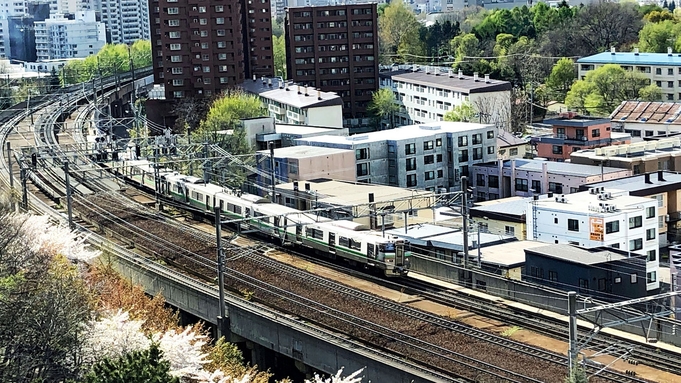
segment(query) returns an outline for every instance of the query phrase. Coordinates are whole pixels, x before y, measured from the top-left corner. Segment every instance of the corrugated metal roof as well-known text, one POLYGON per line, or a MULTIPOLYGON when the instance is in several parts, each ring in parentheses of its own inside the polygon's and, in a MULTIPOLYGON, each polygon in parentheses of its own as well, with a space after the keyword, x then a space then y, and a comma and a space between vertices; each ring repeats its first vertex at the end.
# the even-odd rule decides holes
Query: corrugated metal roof
POLYGON ((623 101, 620 105, 610 116, 612 122, 629 123, 655 123, 681 125, 681 103, 665 102, 651 102, 629 101, 623 101))

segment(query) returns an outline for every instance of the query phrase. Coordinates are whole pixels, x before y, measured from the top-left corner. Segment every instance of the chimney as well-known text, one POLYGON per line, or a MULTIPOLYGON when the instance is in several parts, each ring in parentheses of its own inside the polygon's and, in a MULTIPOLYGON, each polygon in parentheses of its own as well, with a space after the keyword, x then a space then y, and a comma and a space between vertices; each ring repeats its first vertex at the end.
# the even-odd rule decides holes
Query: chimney
POLYGON ((647 173, 644 175, 645 179, 645 183, 648 184, 652 184, 651 180, 650 179, 650 175, 651 174, 647 173))
POLYGON ((453 77, 453 72, 450 68, 448 71, 448 77, 451 78, 453 77))
POLYGON ((458 72, 458 77, 459 79, 463 79, 463 73, 462 69, 459 69, 458 72))
POLYGON ((490 76, 489 74, 485 74, 485 81, 486 83, 490 83, 491 82, 490 80, 490 76))
POLYGON ((253 75, 253 82, 256 82, 256 75, 253 75))
POLYGON ((473 78, 475 82, 478 82, 478 72, 474 72, 473 78))
POLYGON ((322 100, 321 93, 321 91, 319 90, 317 90, 317 98, 318 100, 322 100))
POLYGON ((268 86, 271 88, 273 86, 271 77, 269 80, 268 78, 268 86))
POLYGON ((308 86, 305 86, 305 96, 309 96, 308 91, 308 86))
POLYGON ((297 92, 298 94, 302 94, 300 89, 300 85, 297 85, 297 92))
POLYGON ((639 54, 639 48, 637 47, 635 48, 634 49, 634 55, 638 56, 639 54))
POLYGON ((425 73, 428 74, 430 73, 430 68, 431 67, 427 66, 425 68, 425 73))
POLYGON ((673 52, 673 48, 671 47, 667 47, 667 50, 668 56, 672 56, 673 52))
POLYGON ((658 181, 662 182, 666 181, 665 180, 663 176, 663 172, 662 170, 658 170, 658 181))
POLYGON ((261 80, 264 87, 266 85, 266 81, 264 76, 261 76, 261 80))
POLYGON ((285 84, 285 90, 288 91, 290 90, 288 84, 288 82, 285 82, 284 86, 285 84))
POLYGON ((616 51, 616 49, 613 45, 611 48, 611 55, 615 55, 616 51))

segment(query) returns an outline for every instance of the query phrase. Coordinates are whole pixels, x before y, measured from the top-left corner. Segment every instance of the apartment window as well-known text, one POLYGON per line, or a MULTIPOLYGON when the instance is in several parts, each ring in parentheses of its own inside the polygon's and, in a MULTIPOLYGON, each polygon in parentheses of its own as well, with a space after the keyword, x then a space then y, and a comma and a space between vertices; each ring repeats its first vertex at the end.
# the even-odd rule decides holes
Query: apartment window
POLYGON ((170 44, 170 50, 181 50, 181 44, 170 44))
POLYGON ((592 132, 592 137, 600 137, 600 129, 593 129, 592 132))
POLYGON ((649 272, 646 274, 647 282, 648 283, 653 283, 657 281, 656 276, 656 271, 651 271, 653 272, 649 272))
POLYGON ((481 160, 483 157, 483 153, 482 148, 474 148, 473 151, 473 160, 481 160))
POLYGON ((205 77, 207 78, 203 78, 203 83, 206 84, 211 84, 211 78, 209 77, 205 77))
POLYGON ((182 37, 180 31, 170 31, 168 35, 170 37, 168 38, 174 39, 182 37))
POLYGON ((458 139, 458 145, 459 147, 468 146, 468 136, 459 136, 458 139))
POLYGON ((499 177, 495 175, 489 175, 488 178, 488 187, 493 188, 498 188, 499 186, 499 177))
POLYGON ((559 145, 553 145, 552 148, 552 153, 555 154, 563 154, 563 147, 559 145))
POLYGON ((181 67, 173 67, 171 70, 172 74, 182 74, 183 72, 183 68, 181 67))
POLYGON ((202 7, 198 7, 198 12, 201 13, 206 13, 206 7, 204 6, 200 6, 202 7))
POLYGON ((209 61, 210 59, 210 55, 208 54, 202 54, 202 61, 209 61))
POLYGON ((636 217, 630 217, 629 220, 629 229, 632 229, 642 227, 642 216, 638 216, 636 217))
POLYGON ((483 174, 477 174, 476 177, 476 185, 479 186, 485 186, 485 175, 483 174))
POLYGON ((228 82, 228 78, 226 77, 220 77, 219 81, 220 81, 221 84, 227 84, 228 82))
POLYGON ((614 233, 619 232, 619 221, 613 221, 609 222, 606 222, 605 228, 606 230, 606 234, 614 233))
POLYGON ((416 158, 412 158, 407 158, 406 161, 406 171, 412 171, 416 170, 416 158))
POLYGON ((518 154, 518 149, 516 148, 511 148, 509 152, 510 155, 513 156, 517 156, 518 154))
POLYGON ((182 91, 174 91, 173 93, 173 97, 176 98, 183 98, 184 96, 184 92, 182 91))
POLYGON ((180 55, 172 55, 171 58, 171 62, 182 62, 182 56, 180 55))
POLYGON ((425 173, 425 180, 427 181, 435 179, 435 172, 433 171, 428 171, 426 172, 425 173))
POLYGON ((458 160, 460 162, 468 162, 468 150, 461 150, 459 151, 458 160))
POLYGON ((225 18, 221 17, 217 17, 219 18, 216 18, 216 24, 224 24, 225 22, 225 18))
POLYGON ((579 287, 580 291, 588 291, 589 287, 588 286, 588 281, 589 280, 580 278, 579 281, 579 287))
POLYGON ((219 53, 218 55, 218 59, 221 60, 226 60, 227 58, 227 54, 225 53, 219 53))
POLYGON ((434 148, 434 144, 433 141, 425 141, 423 144, 424 150, 432 150, 434 148))
POLYGON ((638 277, 636 273, 630 275, 630 283, 632 284, 636 284, 638 280, 638 277))
POLYGON ((217 30, 216 31, 216 35, 222 37, 220 36, 224 36, 226 35, 226 31, 223 29, 219 29, 217 30))
POLYGON ((405 154, 410 155, 412 155, 416 153, 415 144, 413 143, 409 144, 406 144, 405 147, 405 154))
POLYGON ((512 226, 505 226, 505 230, 504 231, 505 235, 510 236, 514 236, 515 234, 514 229, 516 229, 512 226))
POLYGON ((437 172, 437 178, 443 178, 443 171, 442 169, 438 169, 437 172))
POLYGON ((367 163, 361 163, 363 164, 358 164, 356 165, 357 169, 357 177, 360 177, 369 175, 369 164, 367 163))
POLYGON ((487 139, 491 139, 494 138, 494 131, 487 131, 487 139))
POLYGON ((203 37, 207 37, 208 35, 208 31, 206 30, 201 30, 200 32, 200 36, 203 37))
POLYGON ((441 154, 437 154, 436 157, 436 161, 439 163, 443 162, 443 155, 441 154))
POLYGON ((667 83, 667 87, 672 88, 674 87, 674 82, 672 81, 668 81, 667 83))
POLYGON ((571 231, 579 231, 579 221, 576 219, 569 219, 567 220, 568 224, 568 230, 571 231))
POLYGON ((534 193, 541 194, 541 180, 532 180, 532 190, 534 193))
POLYGON ((226 42, 222 41, 218 41, 217 43, 217 47, 220 48, 225 48, 226 46, 226 42))
POLYGON ((180 20, 178 19, 172 19, 168 21, 168 25, 172 27, 175 27, 180 26, 180 20))
POLYGON ((183 85, 183 81, 185 80, 181 79, 173 79, 172 82, 173 86, 181 86, 183 85))
POLYGON ((424 164, 428 165, 429 164, 433 164, 434 162, 434 155, 426 155, 428 156, 424 156, 424 164))
POLYGON ((632 251, 641 250, 643 247, 643 239, 641 238, 637 238, 639 239, 630 240, 629 247, 630 251, 632 251))
POLYGON ((460 169, 460 176, 469 176, 469 168, 466 164, 466 166, 461 166, 460 169))
POLYGON ((364 148, 360 149, 356 149, 356 160, 364 160, 369 159, 369 148, 364 148))
POLYGON ((407 175, 407 187, 416 187, 417 185, 417 179, 415 174, 409 174, 411 175, 407 175))
POLYGON ((656 214, 656 208, 654 207, 647 207, 646 210, 646 219, 654 218, 656 214))
POLYGON ((557 272, 555 271, 549 271, 548 276, 549 276, 549 280, 553 282, 557 282, 557 272))
POLYGON ((177 7, 169 7, 171 8, 167 8, 167 13, 170 14, 179 14, 179 8, 177 7))
POLYGON ((647 255, 646 259, 649 263, 650 262, 656 261, 656 250, 649 250, 648 252, 647 250, 647 255))
POLYGON ((656 232, 655 228, 651 228, 646 230, 646 240, 652 240, 656 238, 656 232))
POLYGON ((515 185, 516 191, 528 191, 528 181, 527 179, 517 178, 516 179, 515 185))
POLYGON ((203 66, 203 72, 205 73, 209 73, 211 70, 210 66, 203 66))
POLYGON ((472 141, 473 145, 477 145, 482 144, 482 134, 478 133, 479 134, 474 134, 472 137, 472 141))
POLYGON ((437 138, 435 141, 436 148, 437 147, 441 147, 442 145, 442 140, 441 138, 437 138))
MULTIPOLYGON (((206 42, 202 42, 201 45, 201 49, 207 49, 209 48, 209 44, 206 42)), ((220 44, 218 43, 218 47, 221 47, 219 46, 220 44)))
POLYGON ((218 12, 223 12, 224 10, 224 6, 220 5, 216 5, 215 7, 215 11, 218 12))
POLYGON ((491 154, 490 155, 495 153, 495 147, 493 146, 488 146, 487 149, 487 154, 491 154))
POLYGON ((563 193, 563 186, 561 183, 549 182, 549 191, 555 193, 563 193))

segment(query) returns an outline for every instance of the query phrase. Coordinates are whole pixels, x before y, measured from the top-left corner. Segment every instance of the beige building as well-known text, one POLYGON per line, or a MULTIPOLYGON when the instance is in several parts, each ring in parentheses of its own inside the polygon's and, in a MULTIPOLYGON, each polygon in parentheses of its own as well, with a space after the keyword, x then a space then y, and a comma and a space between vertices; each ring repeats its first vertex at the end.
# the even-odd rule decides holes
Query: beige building
POLYGON ((486 232, 492 234, 513 236, 522 241, 526 240, 526 214, 528 202, 533 198, 513 197, 512 197, 476 203, 475 207, 471 208, 469 212, 470 216, 473 221, 474 228, 480 227, 481 232, 486 232))
POLYGON ((572 163, 622 168, 631 170, 634 175, 654 172, 659 170, 681 172, 681 139, 678 137, 670 137, 657 140, 647 141, 578 151, 571 154, 570 159, 572 163))
POLYGON ((437 195, 432 192, 407 189, 403 188, 317 178, 299 182, 276 185, 276 192, 282 196, 281 203, 287 206, 301 210, 326 209, 318 214, 337 219, 345 219, 353 217, 353 221, 365 225, 370 228, 381 229, 383 222, 386 228, 404 227, 406 218, 407 224, 426 223, 433 223, 433 209, 436 203, 437 195))
POLYGON ((525 158, 526 153, 528 153, 529 143, 527 140, 519 138, 507 131, 500 129, 497 136, 497 148, 498 154, 497 159, 499 160, 520 159, 525 158))
MULTIPOLYGON (((355 153, 351 150, 306 146, 292 146, 294 147, 278 148, 274 150, 274 165, 276 177, 279 182, 289 182, 324 178, 328 179, 345 180, 355 181, 355 153)), ((261 150, 256 153, 256 159, 259 169, 269 174, 271 171, 270 150, 261 150)), ((262 186, 267 186, 272 180, 259 177, 259 181, 262 186)))

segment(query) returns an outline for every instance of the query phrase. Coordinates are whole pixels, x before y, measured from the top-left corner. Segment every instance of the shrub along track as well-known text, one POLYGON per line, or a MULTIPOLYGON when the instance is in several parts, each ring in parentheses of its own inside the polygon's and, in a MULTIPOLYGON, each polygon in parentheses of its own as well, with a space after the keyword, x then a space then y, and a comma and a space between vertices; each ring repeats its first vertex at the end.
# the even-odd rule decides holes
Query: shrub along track
MULTIPOLYGON (((476 335, 466 326, 413 309, 351 288, 341 284, 316 277, 304 271, 283 265, 264 256, 265 246, 246 249, 228 244, 225 284, 228 288, 275 308, 358 339, 401 356, 470 381, 501 382, 563 382, 566 371, 564 357, 536 348, 534 353, 526 347, 509 348, 508 339, 480 331, 476 335)), ((146 255, 182 269, 205 280, 214 281, 217 272, 215 237, 188 228, 173 220, 142 208, 115 194, 100 194, 74 200, 74 208, 80 212, 83 219, 115 238, 134 245, 146 255)), ((595 377, 590 382, 627 381, 642 381, 634 379, 595 377)))

